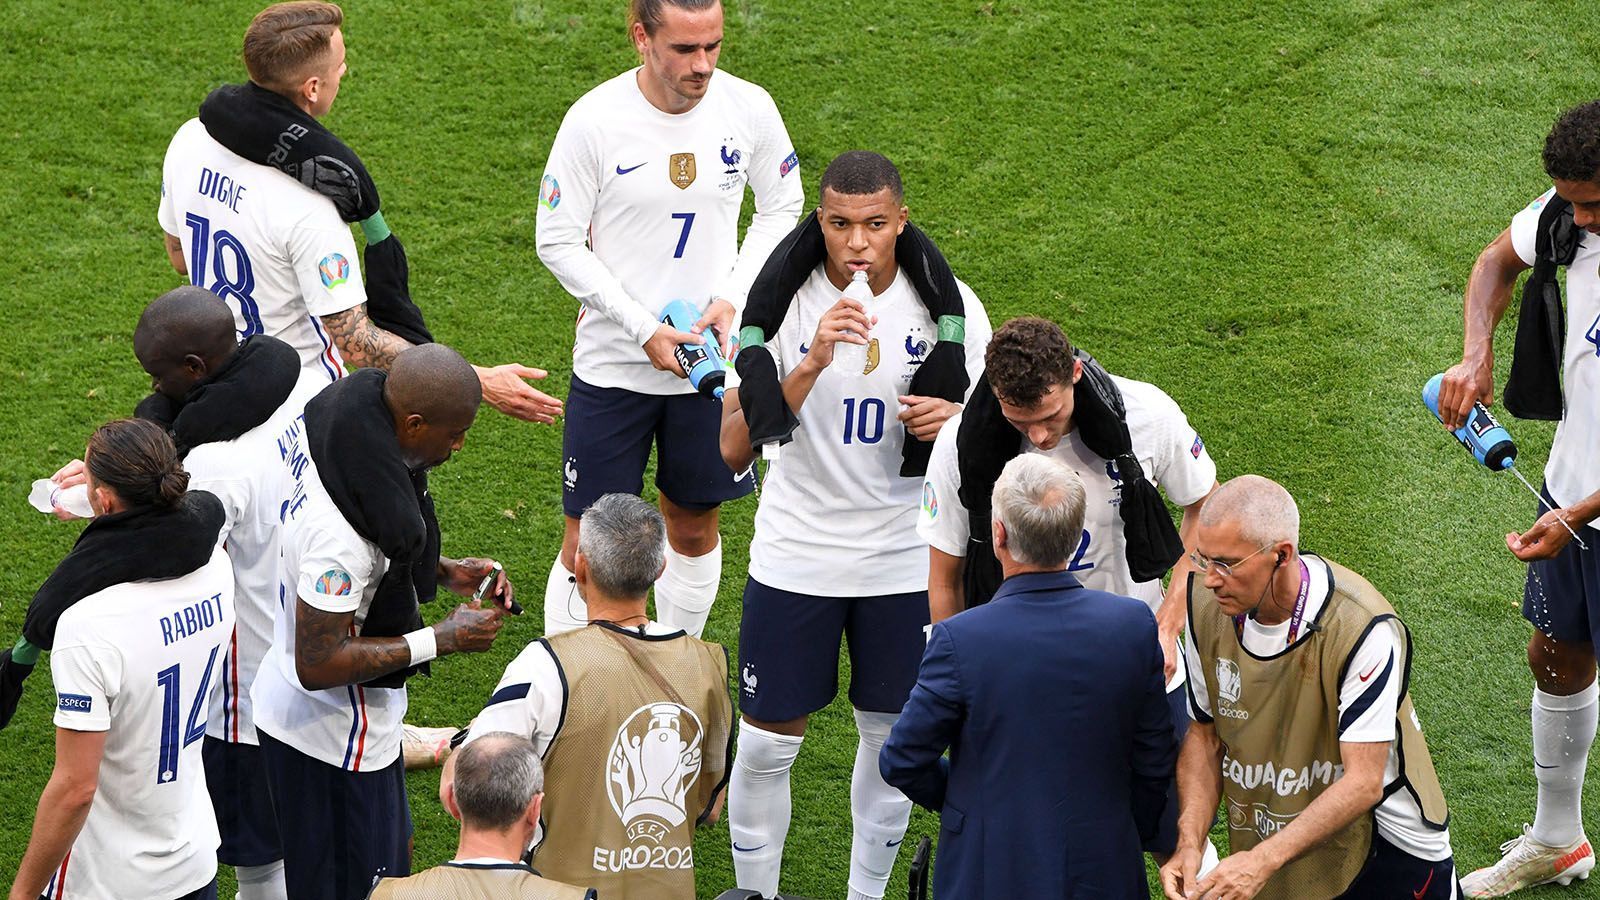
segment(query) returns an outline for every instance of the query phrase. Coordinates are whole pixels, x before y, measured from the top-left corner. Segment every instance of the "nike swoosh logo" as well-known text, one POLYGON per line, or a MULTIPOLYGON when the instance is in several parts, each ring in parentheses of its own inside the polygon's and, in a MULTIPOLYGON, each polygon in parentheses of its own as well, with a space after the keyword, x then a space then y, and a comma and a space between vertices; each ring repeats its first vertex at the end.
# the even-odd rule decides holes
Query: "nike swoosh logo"
POLYGON ((733 849, 738 852, 754 852, 764 848, 768 845, 765 844, 754 847, 742 847, 736 842, 732 843, 733 849))
POLYGON ((1538 763, 1536 759, 1534 762, 1536 768, 1543 769, 1552 769, 1557 768, 1560 764, 1550 765, 1546 765, 1538 763))
POLYGON ((903 843, 904 838, 896 840, 886 842, 886 847, 896 847, 903 843))
POLYGON ((1364 674, 1358 676, 1361 682, 1367 682, 1379 666, 1376 664, 1364 674))
POLYGON ((1434 874, 1434 870, 1430 869, 1427 879, 1424 884, 1420 889, 1413 891, 1414 900, 1421 900, 1426 893, 1430 885, 1434 874))
POLYGON ((626 169, 619 165, 615 169, 617 175, 625 175, 641 167, 648 163, 643 163, 627 168, 626 169))

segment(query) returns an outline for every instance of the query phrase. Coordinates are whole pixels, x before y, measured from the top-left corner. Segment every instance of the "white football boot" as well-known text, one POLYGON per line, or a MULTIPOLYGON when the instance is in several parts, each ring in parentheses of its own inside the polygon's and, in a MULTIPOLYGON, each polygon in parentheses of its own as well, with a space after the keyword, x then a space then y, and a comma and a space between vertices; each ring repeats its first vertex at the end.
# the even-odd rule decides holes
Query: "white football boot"
POLYGON ((1474 871, 1461 880, 1465 897, 1475 898, 1501 897, 1524 888, 1553 882, 1562 885, 1588 878, 1595 865, 1594 852, 1586 836, 1566 847, 1548 847, 1534 841, 1530 835, 1531 827, 1525 824, 1522 836, 1508 841, 1501 846, 1503 856, 1497 864, 1474 871))

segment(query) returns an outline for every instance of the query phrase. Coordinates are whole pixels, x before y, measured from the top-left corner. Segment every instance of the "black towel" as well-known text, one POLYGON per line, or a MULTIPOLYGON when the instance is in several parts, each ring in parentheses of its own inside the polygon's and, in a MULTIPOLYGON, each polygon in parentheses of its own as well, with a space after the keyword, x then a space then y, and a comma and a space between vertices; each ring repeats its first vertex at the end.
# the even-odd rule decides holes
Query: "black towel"
POLYGON ((409 295, 408 264, 404 249, 382 218, 378 189, 358 155, 335 135, 285 97, 249 82, 241 85, 224 85, 211 92, 200 105, 199 118, 211 137, 232 152, 249 161, 279 169, 313 191, 331 199, 345 222, 360 223, 367 241, 363 267, 369 317, 378 326, 413 344, 434 342, 422 314, 409 295))
MULTIPOLYGON (((798 421, 784 400, 774 359, 764 344, 767 337, 777 334, 795 295, 827 253, 815 210, 775 247, 752 286, 742 319, 739 353, 734 364, 740 376, 740 399, 753 449, 771 441, 788 442, 798 421)), ((964 348, 965 311, 958 284, 945 258, 928 236, 909 221, 896 241, 896 257, 938 327, 938 340, 914 375, 908 390, 912 395, 938 397, 960 404, 969 385, 964 348)), ((925 473, 933 444, 915 439, 907 430, 903 444, 901 477, 920 477, 925 473)))
POLYGON ((154 421, 168 428, 181 455, 202 444, 232 440, 263 423, 279 409, 293 391, 301 370, 299 354, 287 343, 267 335, 254 335, 241 343, 233 355, 214 373, 194 385, 180 404, 161 394, 150 394, 134 410, 137 417, 154 421))
POLYGON ((1562 419, 1564 407, 1561 379, 1566 323, 1557 271, 1559 267, 1570 265, 1579 247, 1584 232, 1575 225, 1570 202, 1556 194, 1550 197, 1538 220, 1535 265, 1523 287, 1511 369, 1503 394, 1504 407, 1518 418, 1556 421, 1562 419))
MULTIPOLYGON (((1079 349, 1076 357, 1083 362, 1083 375, 1074 388, 1074 425, 1087 447, 1099 457, 1115 463, 1122 484, 1119 510, 1123 520, 1125 555, 1135 583, 1162 577, 1182 555, 1183 544, 1156 486, 1146 478, 1131 443, 1122 396, 1110 376, 1091 356, 1079 349)), ((957 434, 957 453, 961 484, 958 494, 968 512, 970 533, 964 580, 966 607, 987 603, 1002 581, 1001 568, 993 553, 991 529, 991 492, 1005 465, 1021 451, 1022 435, 1005 419, 985 374, 970 395, 957 434)))
MULTIPOLYGON (((178 505, 170 509, 142 507, 92 519, 80 534, 73 547, 35 594, 26 613, 22 633, 25 640, 40 650, 51 650, 61 614, 85 597, 115 585, 138 580, 170 579, 190 574, 209 561, 224 522, 224 510, 215 496, 203 491, 189 491, 178 505)), ((9 649, 0 654, 0 729, 9 723, 21 698, 22 682, 34 666, 14 661, 9 649)))
MULTIPOLYGON (((343 517, 360 536, 376 545, 389 561, 360 632, 362 636, 390 637, 403 635, 424 626, 418 603, 432 600, 436 594, 440 536, 426 471, 412 473, 404 463, 383 390, 389 373, 371 368, 360 370, 328 386, 306 404, 305 419, 308 447, 324 486, 343 517)), ((430 671, 427 662, 365 682, 371 687, 400 688, 411 674, 430 671)))

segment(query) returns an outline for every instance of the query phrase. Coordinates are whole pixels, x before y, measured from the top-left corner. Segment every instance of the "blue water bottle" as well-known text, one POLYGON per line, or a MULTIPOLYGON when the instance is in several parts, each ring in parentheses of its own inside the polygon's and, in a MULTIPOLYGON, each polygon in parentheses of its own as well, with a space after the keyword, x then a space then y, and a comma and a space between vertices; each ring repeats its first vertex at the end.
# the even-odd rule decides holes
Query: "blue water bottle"
MULTIPOLYGON (((1509 433, 1481 402, 1475 402, 1463 426, 1453 431, 1454 436, 1481 463, 1493 471, 1511 469, 1518 451, 1509 433)), ((1423 389, 1421 398, 1429 410, 1442 422, 1438 407, 1440 388, 1444 374, 1432 376, 1423 389)))
MULTIPOLYGON (((682 343, 677 345, 674 354, 693 387, 702 394, 717 400, 723 398, 726 367, 715 335, 708 329, 703 335, 705 343, 682 343)), ((660 320, 678 331, 690 332, 702 313, 686 300, 678 299, 672 301, 663 309, 660 320)))

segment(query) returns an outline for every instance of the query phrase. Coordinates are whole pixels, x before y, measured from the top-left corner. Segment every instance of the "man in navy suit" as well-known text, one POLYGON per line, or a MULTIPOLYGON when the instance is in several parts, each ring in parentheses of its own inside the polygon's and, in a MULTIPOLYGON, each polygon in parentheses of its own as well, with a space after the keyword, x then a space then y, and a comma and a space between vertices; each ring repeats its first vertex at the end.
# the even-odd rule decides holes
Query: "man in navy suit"
POLYGON ((936 896, 970 898, 1055 897, 1148 898, 1140 841, 1156 832, 1174 769, 1176 749, 1164 688, 1163 657, 1153 616, 1146 604, 1130 598, 1083 588, 1066 569, 1082 528, 1086 492, 1079 477, 1062 463, 1037 454, 1022 454, 1007 464, 993 491, 993 546, 1006 578, 991 602, 934 624, 913 693, 879 756, 882 776, 919 805, 941 812, 941 831, 935 878, 936 896))

